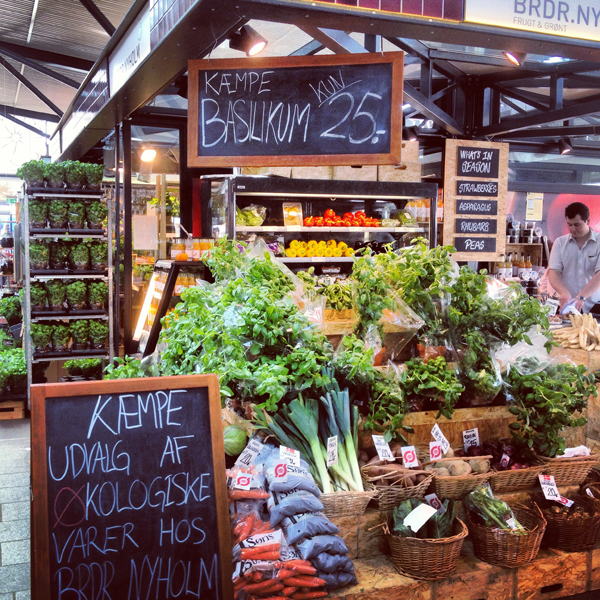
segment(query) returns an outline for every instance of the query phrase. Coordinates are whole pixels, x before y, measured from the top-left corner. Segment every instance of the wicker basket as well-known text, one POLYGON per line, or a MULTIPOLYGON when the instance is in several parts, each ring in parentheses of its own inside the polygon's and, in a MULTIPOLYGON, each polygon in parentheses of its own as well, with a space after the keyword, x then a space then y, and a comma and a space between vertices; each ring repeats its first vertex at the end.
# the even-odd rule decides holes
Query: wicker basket
POLYGON ((428 475, 422 482, 413 487, 406 488, 394 486, 387 486, 375 485, 363 478, 363 485, 365 489, 374 492, 373 498, 377 506, 382 510, 391 510, 398 505, 404 500, 411 498, 423 498, 433 479, 433 475, 428 475))
POLYGON ((440 499, 459 499, 466 495, 491 478, 492 472, 481 474, 471 474, 463 476, 434 476, 435 492, 440 499))
POLYGON ((512 509, 519 523, 528 530, 525 534, 480 525, 467 518, 467 525, 473 541, 474 553, 476 557, 485 562, 502 567, 514 568, 531 561, 537 556, 546 527, 546 522, 540 513, 521 505, 515 505, 512 509))
POLYGON ((437 539, 429 539, 407 538, 390 534, 386 536, 389 543, 393 562, 397 570, 402 574, 415 579, 432 580, 448 577, 455 571, 464 540, 468 533, 467 526, 457 517, 452 537, 437 539))
POLYGON ((592 469, 598 461, 598 454, 593 454, 589 456, 566 458, 549 458, 538 456, 539 462, 544 466, 543 473, 554 476, 557 486, 578 485, 584 481, 592 469))
POLYGON ((534 486, 538 481, 538 476, 544 469, 543 465, 529 467, 525 469, 511 470, 493 472, 490 480, 490 484, 494 492, 499 493, 528 489, 534 486))
POLYGON ((598 509, 600 505, 600 501, 581 495, 576 495, 571 498, 576 504, 580 504, 594 513, 588 517, 580 518, 570 518, 562 514, 549 516, 544 511, 544 517, 547 522, 547 526, 543 541, 543 546, 567 552, 583 552, 589 550, 595 546, 600 534, 600 513, 598 509))
POLYGON ((373 491, 365 491, 361 492, 353 491, 348 491, 344 492, 338 492, 321 494, 320 499, 324 507, 323 512, 328 518, 343 516, 360 515, 364 513, 369 502, 376 493, 373 491))

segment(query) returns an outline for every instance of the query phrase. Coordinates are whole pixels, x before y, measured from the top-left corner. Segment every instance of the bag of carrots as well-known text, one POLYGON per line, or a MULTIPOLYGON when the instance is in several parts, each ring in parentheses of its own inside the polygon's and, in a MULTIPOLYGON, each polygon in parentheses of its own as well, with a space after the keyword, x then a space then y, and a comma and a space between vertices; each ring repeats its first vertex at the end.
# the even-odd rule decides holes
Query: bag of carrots
POLYGON ((236 466, 226 471, 228 488, 229 488, 229 501, 246 500, 259 500, 264 502, 269 498, 269 494, 265 491, 265 484, 264 471, 261 465, 250 465, 248 466, 236 466))

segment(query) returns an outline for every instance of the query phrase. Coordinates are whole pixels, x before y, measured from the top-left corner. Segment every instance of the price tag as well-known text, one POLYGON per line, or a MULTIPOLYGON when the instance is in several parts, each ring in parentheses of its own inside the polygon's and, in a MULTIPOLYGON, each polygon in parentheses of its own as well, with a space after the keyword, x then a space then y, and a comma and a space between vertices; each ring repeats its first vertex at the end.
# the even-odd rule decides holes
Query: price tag
POLYGON ((432 429, 431 433, 435 440, 441 444, 443 454, 445 455, 450 447, 450 443, 449 442, 441 430, 437 422, 432 429))
POLYGON ((3 346, 12 347, 14 346, 14 340, 10 339, 4 339, 3 338, 2 343, 3 346))
POLYGON ((272 232, 277 231, 277 226, 263 226, 263 230, 266 232, 272 232))
POLYGON ((388 443, 385 441, 383 436, 379 435, 372 435, 376 450, 380 460, 394 460, 395 458, 390 448, 388 443))
POLYGON ((251 439, 248 443, 246 447, 236 460, 235 464, 236 466, 243 465, 248 466, 254 463, 255 460, 261 451, 263 447, 262 443, 255 439, 251 439))
POLYGON ((560 304, 559 300, 548 298, 544 304, 544 306, 549 307, 550 309, 548 313, 548 316, 555 316, 559 310, 560 304))
POLYGON ((287 226, 287 231, 292 232, 297 232, 302 231, 302 226, 287 226))
POLYGON ((414 533, 418 532, 421 527, 437 512, 437 509, 427 504, 421 504, 406 516, 403 522, 404 525, 411 528, 414 533))
POLYGON ((567 499, 569 498, 563 497, 562 496, 556 500, 559 503, 568 507, 571 507, 574 503, 574 501, 567 499))
POLYGON ((589 497, 594 498, 594 496, 592 492, 589 488, 586 488, 586 493, 589 497))
POLYGON ((507 468, 509 464, 511 459, 509 458, 511 457, 504 453, 503 454, 500 463, 504 468, 507 468))
POLYGON ((513 530, 517 529, 517 527, 515 519, 511 517, 511 518, 506 519, 506 522, 509 527, 513 530))
POLYGON ((414 446, 401 447, 402 456, 404 467, 408 468, 419 467, 416 450, 414 446))
POLYGON ((445 514, 446 510, 443 504, 436 494, 432 493, 433 494, 425 495, 425 499, 430 506, 436 509, 438 515, 445 514))
POLYGON ((543 493, 546 499, 555 501, 562 497, 561 496, 556 485, 554 477, 549 475, 540 475, 538 476, 542 489, 543 493))
POLYGON ((338 440, 337 436, 333 436, 328 438, 327 443, 327 467, 338 464, 338 440))
POLYGON ((287 463, 277 463, 274 468, 274 480, 278 482, 287 482, 287 463))
POLYGON ((470 446, 479 446, 479 437, 478 428, 474 428, 467 430, 463 431, 463 442, 465 453, 470 446))
POLYGON ((433 461, 443 458, 443 452, 441 443, 437 441, 431 442, 429 444, 430 460, 433 461))
POLYGON ((294 449, 282 446, 280 446, 280 460, 288 464, 299 467, 300 465, 300 452, 294 449))
POLYGON ((246 490, 250 490, 253 478, 252 475, 246 474, 239 474, 236 478, 234 484, 234 488, 239 489, 246 490))

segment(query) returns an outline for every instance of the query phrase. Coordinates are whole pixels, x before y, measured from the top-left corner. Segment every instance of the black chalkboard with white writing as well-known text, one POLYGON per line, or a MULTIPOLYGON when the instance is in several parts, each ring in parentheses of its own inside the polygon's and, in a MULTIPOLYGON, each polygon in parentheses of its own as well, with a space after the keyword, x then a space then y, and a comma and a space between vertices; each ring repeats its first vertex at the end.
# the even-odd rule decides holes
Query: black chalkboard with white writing
POLYGON ((492 181, 472 181, 456 180, 456 196, 473 197, 487 197, 491 198, 498 197, 498 182, 492 181))
MULTIPOLYGON (((202 62, 202 69, 196 70, 190 83, 193 94, 189 99, 195 113, 190 119, 190 135, 194 138, 189 161, 192 166, 208 165, 226 157, 236 157, 236 164, 250 164, 252 158, 262 157, 259 162, 265 164, 265 157, 277 157, 276 163, 282 164, 283 157, 287 157, 287 164, 316 164, 320 157, 323 165, 327 156, 379 156, 374 162, 383 162, 383 156, 391 157, 398 149, 401 128, 396 129, 398 110, 398 67, 391 59, 381 61, 375 55, 367 63, 363 57, 358 63, 355 57, 312 57, 308 64, 302 56, 297 59, 263 59, 252 61, 192 61, 191 65, 202 62)), ((352 159, 349 164, 368 164, 369 160, 356 161, 352 159)))
POLYGON ((494 148, 487 148, 467 147, 459 146, 457 150, 457 176, 466 176, 480 178, 489 178, 491 179, 498 178, 500 149, 494 148))
POLYGON ((455 233, 488 234, 493 234, 497 233, 497 219, 455 219, 455 233))
MULTIPOLYGON (((47 550, 48 588, 42 597, 51 600, 74 598, 118 598, 122 600, 139 600, 143 598, 222 599, 225 593, 223 563, 223 524, 227 525, 224 463, 220 472, 214 467, 222 462, 222 428, 218 420, 221 447, 211 444, 214 435, 208 385, 199 386, 186 377, 162 378, 152 386, 115 386, 115 382, 97 382, 95 392, 84 384, 63 384, 67 394, 71 385, 80 387, 79 394, 50 397, 45 402, 45 423, 34 423, 46 433, 43 446, 45 485, 44 495, 40 495, 40 472, 34 479, 34 493, 46 505, 44 511, 47 547, 37 546, 39 556, 47 550), (112 384, 108 390, 102 390, 106 383, 112 384)), ((230 544, 226 543, 226 554, 230 562, 230 544)))
POLYGON ((456 199, 456 214, 461 214, 484 215, 494 216, 498 214, 498 201, 492 200, 474 200, 456 199))
POLYGON ((496 252, 496 237, 489 238, 479 237, 455 237, 454 244, 455 247, 458 252, 496 252))

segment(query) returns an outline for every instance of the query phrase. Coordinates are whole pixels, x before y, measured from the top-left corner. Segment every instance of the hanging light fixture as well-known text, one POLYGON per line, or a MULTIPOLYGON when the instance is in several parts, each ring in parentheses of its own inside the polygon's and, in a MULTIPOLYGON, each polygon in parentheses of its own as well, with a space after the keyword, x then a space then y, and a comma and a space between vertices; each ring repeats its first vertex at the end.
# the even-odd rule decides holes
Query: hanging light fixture
POLYGON ((573 149, 573 147, 569 139, 570 138, 561 138, 558 142, 558 146, 560 154, 563 155, 570 153, 573 149))
POLYGON ((403 136, 406 141, 410 141, 413 142, 418 140, 418 129, 415 127, 406 127, 404 130, 404 136, 403 136))
POLYGON ((141 161, 146 162, 151 162, 155 159, 156 155, 156 151, 155 149, 150 147, 145 147, 147 148, 142 148, 140 157, 141 161))
POLYGON ((267 40, 262 36, 258 32, 248 25, 244 25, 239 32, 231 34, 230 38, 229 47, 232 49, 245 52, 247 56, 254 56, 262 52, 267 45, 267 40))
POLYGON ((504 51, 503 53, 506 58, 513 64, 517 66, 522 66, 528 54, 524 52, 510 51, 504 51))

